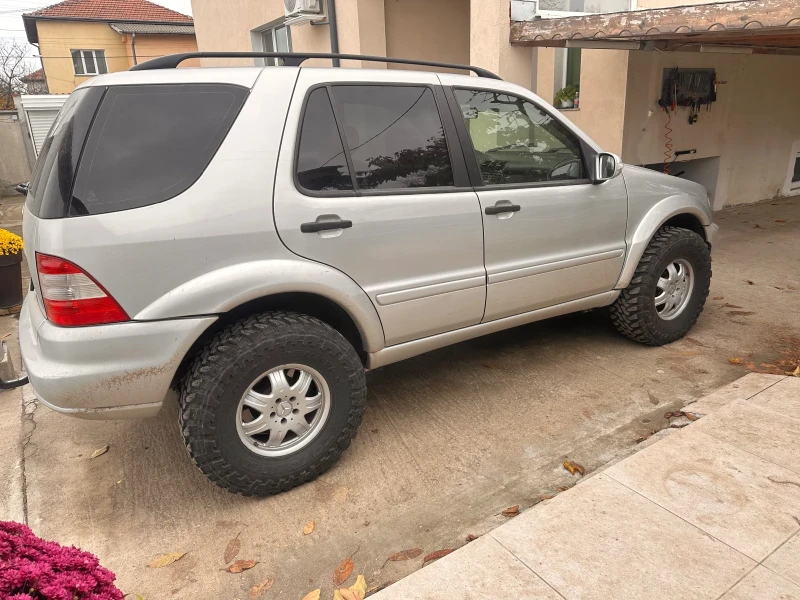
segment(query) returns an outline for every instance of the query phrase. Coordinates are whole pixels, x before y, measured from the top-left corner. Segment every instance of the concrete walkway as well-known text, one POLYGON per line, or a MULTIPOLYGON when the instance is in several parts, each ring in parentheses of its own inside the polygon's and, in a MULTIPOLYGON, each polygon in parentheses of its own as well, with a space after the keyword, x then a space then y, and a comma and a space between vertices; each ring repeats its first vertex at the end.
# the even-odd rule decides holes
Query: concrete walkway
POLYGON ((545 501, 468 545, 372 596, 373 600, 454 600, 486 598, 544 599, 651 599, 800 600, 800 378, 750 374, 689 406, 684 410, 703 418, 667 436, 551 500, 545 501))

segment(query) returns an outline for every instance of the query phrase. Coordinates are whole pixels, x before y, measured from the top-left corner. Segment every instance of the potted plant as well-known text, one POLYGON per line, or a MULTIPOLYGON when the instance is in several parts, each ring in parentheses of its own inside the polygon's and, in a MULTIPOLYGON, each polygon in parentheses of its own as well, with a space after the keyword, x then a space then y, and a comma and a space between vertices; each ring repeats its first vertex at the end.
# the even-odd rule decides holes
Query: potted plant
POLYGON ((554 105, 558 108, 562 109, 569 108, 574 108, 574 102, 578 92, 578 88, 571 84, 569 84, 558 91, 554 97, 554 105))
POLYGON ((23 299, 21 269, 23 243, 22 238, 4 229, 0 229, 0 309, 14 307, 20 305, 23 299))

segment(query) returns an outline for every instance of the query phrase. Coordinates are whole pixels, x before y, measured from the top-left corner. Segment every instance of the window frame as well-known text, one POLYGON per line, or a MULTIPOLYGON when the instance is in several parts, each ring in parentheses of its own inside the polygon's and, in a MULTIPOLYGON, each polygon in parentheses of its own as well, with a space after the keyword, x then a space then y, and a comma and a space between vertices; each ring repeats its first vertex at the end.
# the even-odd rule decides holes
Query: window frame
POLYGON ((296 190, 303 195, 311 197, 358 197, 450 193, 473 191, 457 129, 442 86, 428 83, 399 82, 351 81, 332 81, 313 85, 307 88, 296 129, 292 166, 292 177, 296 190), (333 87, 345 87, 343 86, 402 87, 427 88, 431 90, 442 125, 451 164, 454 184, 450 186, 374 189, 359 189, 352 161, 350 150, 347 146, 342 120, 333 91, 333 87), (309 99, 312 93, 319 88, 325 88, 332 106, 336 126, 344 152, 353 185, 353 191, 337 190, 319 191, 306 189, 299 183, 298 172, 301 135, 309 99))
POLYGON ((75 72, 75 76, 92 77, 109 73, 108 72, 108 65, 105 53, 105 49, 70 49, 70 53, 73 61, 73 70, 75 70, 75 58, 74 53, 78 51, 84 73, 79 73, 75 72), (92 54, 92 59, 95 72, 91 73, 88 72, 84 53, 89 52, 92 54), (99 69, 98 54, 102 54, 103 62, 106 67, 106 73, 101 73, 99 69))
MULTIPOLYGON (((276 31, 281 28, 285 28, 287 36, 288 48, 288 52, 292 52, 293 48, 291 26, 286 23, 286 18, 282 18, 267 23, 250 31, 253 50, 263 52, 278 52, 277 47, 276 31), (270 35, 272 42, 272 50, 268 50, 264 42, 265 35, 270 35)), ((256 66, 277 66, 279 59, 271 58, 256 58, 256 66)))
POLYGON ((570 134, 576 137, 580 148, 585 177, 581 179, 561 180, 504 184, 485 184, 475 153, 475 148, 463 117, 459 102, 455 96, 454 90, 479 91, 504 94, 522 99, 560 123, 562 119, 560 115, 548 110, 538 102, 510 91, 482 86, 446 86, 444 91, 456 124, 456 127, 472 185, 476 190, 501 190, 552 187, 571 185, 593 185, 590 167, 597 152, 579 135, 568 128, 570 134))

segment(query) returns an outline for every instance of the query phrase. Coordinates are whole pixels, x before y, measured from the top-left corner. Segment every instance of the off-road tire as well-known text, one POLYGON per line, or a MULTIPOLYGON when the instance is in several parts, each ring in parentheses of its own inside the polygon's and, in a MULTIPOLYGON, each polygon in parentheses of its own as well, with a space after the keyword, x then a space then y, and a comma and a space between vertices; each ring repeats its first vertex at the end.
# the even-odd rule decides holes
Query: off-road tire
POLYGON ((279 493, 316 478, 334 464, 349 446, 361 421, 366 402, 366 384, 364 368, 352 345, 338 332, 319 320, 303 314, 280 311, 254 315, 226 327, 209 342, 192 364, 182 382, 180 398, 180 428, 188 451, 194 463, 211 481, 233 493, 263 496, 279 493), (272 457, 257 454, 245 446, 237 432, 239 401, 252 382, 269 369, 289 363, 305 364, 317 370, 326 380, 331 392, 331 410, 322 428, 310 443, 293 453, 272 457))
POLYGON ((694 325, 703 309, 709 290, 711 275, 711 263, 710 250, 701 236, 690 230, 666 225, 657 232, 647 247, 628 286, 610 308, 611 320, 617 330, 632 340, 648 345, 660 346, 684 337, 694 325), (680 257, 691 263, 695 279, 689 302, 680 314, 672 320, 665 320, 660 317, 656 309, 654 300, 657 282, 667 265, 680 257))

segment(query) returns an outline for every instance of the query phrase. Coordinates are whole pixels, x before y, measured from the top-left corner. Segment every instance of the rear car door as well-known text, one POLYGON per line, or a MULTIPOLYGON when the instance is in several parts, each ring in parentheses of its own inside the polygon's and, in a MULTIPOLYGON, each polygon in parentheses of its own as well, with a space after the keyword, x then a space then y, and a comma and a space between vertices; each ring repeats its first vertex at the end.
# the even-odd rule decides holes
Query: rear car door
POLYGON ((481 204, 485 235, 485 257, 488 280, 485 322, 613 290, 624 262, 627 195, 622 177, 594 186, 588 178, 588 167, 594 150, 570 127, 534 101, 509 86, 510 90, 454 86, 446 89, 454 113, 461 118, 458 125, 481 204))
POLYGON ((296 254, 329 265, 347 274, 368 293, 382 320, 387 346, 479 323, 484 312, 486 279, 483 258, 483 235, 479 201, 469 182, 454 123, 435 74, 404 72, 402 84, 391 71, 365 71, 341 75, 351 80, 330 82, 331 69, 302 69, 282 141, 274 199, 275 224, 282 241, 296 254))

